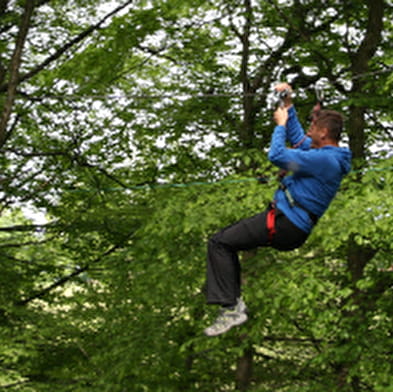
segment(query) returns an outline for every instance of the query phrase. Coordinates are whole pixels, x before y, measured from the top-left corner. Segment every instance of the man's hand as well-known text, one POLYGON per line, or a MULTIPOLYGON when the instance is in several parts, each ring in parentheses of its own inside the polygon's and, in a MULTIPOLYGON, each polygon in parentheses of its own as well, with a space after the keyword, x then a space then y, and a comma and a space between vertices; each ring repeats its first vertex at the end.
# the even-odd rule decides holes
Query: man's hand
POLYGON ((292 101, 291 94, 293 91, 291 85, 288 85, 290 84, 283 82, 285 83, 280 83, 275 86, 274 89, 279 92, 286 90, 288 90, 289 93, 287 95, 283 100, 285 109, 286 108, 290 108, 288 107, 292 106, 292 101))
POLYGON ((277 125, 286 126, 286 125, 288 118, 288 112, 287 108, 284 107, 284 108, 279 107, 274 113, 274 119, 277 125))

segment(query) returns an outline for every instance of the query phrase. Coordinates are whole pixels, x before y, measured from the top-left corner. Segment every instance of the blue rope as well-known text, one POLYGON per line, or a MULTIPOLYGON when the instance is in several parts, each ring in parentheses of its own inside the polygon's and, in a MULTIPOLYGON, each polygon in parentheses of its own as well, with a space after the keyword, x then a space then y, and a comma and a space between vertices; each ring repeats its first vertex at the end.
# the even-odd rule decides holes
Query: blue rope
MULTIPOLYGON (((277 179, 277 176, 265 177, 247 177, 235 179, 226 179, 215 181, 196 181, 185 183, 165 183, 133 185, 124 187, 120 187, 90 188, 76 188, 66 190, 69 192, 91 192, 102 191, 115 192, 131 190, 149 190, 171 188, 186 188, 200 186, 211 186, 233 184, 238 184, 248 182, 257 182, 261 184, 266 184, 277 179)), ((361 169, 351 171, 350 174, 374 172, 380 172, 393 171, 393 166, 382 168, 370 168, 365 171, 361 169)))

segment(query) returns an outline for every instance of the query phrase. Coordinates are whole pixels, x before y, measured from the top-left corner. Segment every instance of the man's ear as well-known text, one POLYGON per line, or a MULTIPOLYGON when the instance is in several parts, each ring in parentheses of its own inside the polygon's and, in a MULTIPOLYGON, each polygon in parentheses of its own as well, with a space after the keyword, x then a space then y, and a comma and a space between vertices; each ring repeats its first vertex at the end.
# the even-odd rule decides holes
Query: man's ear
POLYGON ((325 140, 328 139, 329 139, 329 132, 328 128, 325 127, 320 129, 321 137, 321 138, 325 140))

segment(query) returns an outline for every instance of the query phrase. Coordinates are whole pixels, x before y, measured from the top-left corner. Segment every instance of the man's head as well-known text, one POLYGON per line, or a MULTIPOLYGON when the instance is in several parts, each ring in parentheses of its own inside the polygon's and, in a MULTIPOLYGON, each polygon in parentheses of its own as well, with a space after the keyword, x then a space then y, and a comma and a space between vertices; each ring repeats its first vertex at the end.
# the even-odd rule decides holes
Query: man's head
POLYGON ((315 148, 319 148, 328 145, 338 145, 343 127, 344 120, 342 115, 338 112, 331 110, 326 110, 322 109, 313 113, 313 119, 307 134, 312 140, 311 147, 315 148))

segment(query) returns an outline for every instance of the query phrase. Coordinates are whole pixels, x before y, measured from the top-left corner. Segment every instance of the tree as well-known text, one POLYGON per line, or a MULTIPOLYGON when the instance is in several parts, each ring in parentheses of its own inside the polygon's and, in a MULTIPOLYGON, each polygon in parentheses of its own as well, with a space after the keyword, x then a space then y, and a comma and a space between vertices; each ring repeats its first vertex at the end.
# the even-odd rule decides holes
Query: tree
POLYGON ((370 147, 378 142, 391 143, 391 115, 387 110, 391 97, 391 3, 379 0, 362 4, 325 0, 284 2, 174 0, 126 1, 104 11, 105 2, 83 0, 63 2, 51 1, 2 2, 0 7, 2 46, 1 110, 2 222, 0 241, 2 290, 0 306, 2 333, 0 387, 23 391, 68 391, 180 390, 331 391, 386 391, 391 385, 390 341, 391 275, 383 271, 393 263, 391 256, 390 216, 391 162, 382 151, 372 152, 370 147), (348 143, 354 152, 355 170, 303 249, 285 254, 265 250, 244 255, 245 296, 251 307, 251 321, 246 325, 218 339, 208 340, 200 334, 212 313, 206 311, 202 294, 206 238, 220 227, 259 210, 269 201, 275 188, 274 172, 264 156, 271 136, 271 112, 265 104, 274 81, 287 78, 296 88, 299 117, 305 120, 314 102, 313 84, 324 80, 327 105, 346 112, 348 143), (48 222, 40 226, 23 218, 19 207, 27 205, 46 211, 48 222), (262 175, 268 183, 261 185, 254 178, 262 175))

